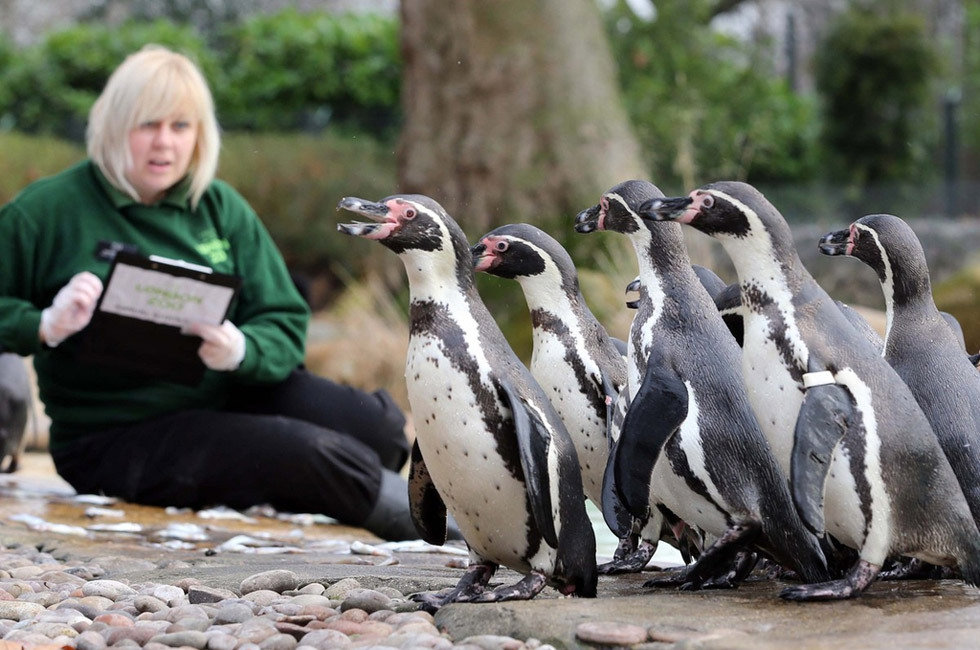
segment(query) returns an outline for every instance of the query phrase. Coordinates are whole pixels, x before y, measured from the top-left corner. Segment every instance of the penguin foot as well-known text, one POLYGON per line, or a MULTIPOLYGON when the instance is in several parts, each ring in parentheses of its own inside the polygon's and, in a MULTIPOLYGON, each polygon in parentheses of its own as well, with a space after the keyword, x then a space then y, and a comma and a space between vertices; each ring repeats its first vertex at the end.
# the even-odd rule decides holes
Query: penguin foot
POLYGON ((766 578, 772 580, 793 581, 798 582, 802 579, 795 570, 788 568, 768 558, 760 558, 760 569, 766 578))
POLYGON ((547 581, 545 575, 532 571, 516 584, 498 587, 492 590, 483 590, 479 593, 458 602, 475 602, 482 603, 518 600, 529 600, 533 598, 543 589, 547 581))
POLYGON ((498 567, 496 563, 484 562, 471 564, 455 587, 435 592, 420 592, 410 595, 409 599, 420 604, 420 609, 429 613, 434 613, 444 605, 454 602, 467 602, 484 591, 486 586, 498 567))
POLYGON ((642 584, 642 588, 657 588, 682 587, 692 584, 690 577, 690 567, 679 567, 665 570, 662 575, 649 579, 642 584))
POLYGON ((953 577, 948 568, 935 565, 925 562, 917 558, 903 558, 898 561, 888 570, 880 572, 878 577, 882 580, 918 580, 941 579, 953 577))
MULTIPOLYGON (((613 560, 599 565, 597 568, 599 574, 604 575, 611 575, 627 573, 636 573, 640 572, 645 568, 655 551, 656 545, 644 540, 639 543, 633 551, 621 557, 614 556, 613 560)), ((625 540, 621 540, 620 545, 617 549, 617 555, 622 547, 625 540)))
POLYGON ((816 601, 841 600, 854 597, 866 590, 880 571, 880 566, 872 564, 864 560, 860 560, 846 577, 839 580, 785 588, 779 595, 785 600, 800 601, 816 601))

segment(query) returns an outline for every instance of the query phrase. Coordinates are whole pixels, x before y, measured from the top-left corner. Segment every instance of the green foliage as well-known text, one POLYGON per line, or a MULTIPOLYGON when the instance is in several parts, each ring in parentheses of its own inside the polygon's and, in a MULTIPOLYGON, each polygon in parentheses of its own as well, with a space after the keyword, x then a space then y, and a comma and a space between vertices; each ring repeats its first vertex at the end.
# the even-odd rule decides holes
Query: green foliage
POLYGON ((397 23, 392 19, 370 14, 299 13, 292 8, 272 15, 254 15, 229 28, 222 39, 222 52, 229 83, 222 88, 218 101, 223 110, 222 121, 227 127, 266 130, 289 130, 301 127, 322 127, 330 121, 372 130, 396 128, 400 82, 397 23))
POLYGON ((335 207, 343 196, 356 196, 376 200, 393 193, 396 186, 394 157, 390 149, 374 139, 363 136, 347 137, 327 132, 316 136, 305 134, 227 134, 223 141, 219 175, 241 192, 260 216, 292 268, 333 277, 361 276, 383 252, 380 247, 363 245, 337 232, 338 214, 335 207))
POLYGON ((112 28, 102 25, 77 25, 50 33, 39 45, 11 55, 9 64, 0 69, 0 87, 6 87, 8 100, 0 104, 4 125, 24 132, 52 134, 79 140, 83 137, 88 112, 112 71, 127 55, 148 43, 155 43, 171 47, 194 58, 210 78, 218 76, 220 68, 192 30, 163 21, 148 23, 136 23, 120 28, 112 28))
POLYGON ((200 65, 212 88, 222 126, 227 130, 321 130, 326 124, 378 133, 393 139, 399 124, 400 70, 397 21, 377 15, 301 14, 291 9, 272 15, 257 15, 227 26, 213 45, 193 28, 164 18, 148 21, 134 20, 114 27, 86 22, 52 32, 38 45, 18 51, 0 39, 0 128, 62 136, 82 141, 87 114, 112 71, 129 54, 149 43, 164 45, 188 55, 200 65))
POLYGON ((824 101, 823 138, 831 159, 828 168, 834 177, 861 186, 877 182, 908 178, 928 173, 929 152, 934 142, 935 123, 929 80, 938 70, 937 56, 926 35, 925 25, 920 17, 909 13, 891 11, 877 12, 865 7, 857 6, 841 14, 818 51, 814 61, 816 80, 824 101))
POLYGON ((47 136, 31 136, 16 132, 0 133, 0 205, 6 204, 24 187, 37 179, 54 174, 84 158, 85 154, 83 147, 63 140, 47 136))
POLYGON ((722 178, 740 179, 752 182, 797 180, 815 175, 817 165, 815 107, 811 99, 794 94, 785 82, 771 73, 768 53, 719 34, 707 26, 712 5, 706 0, 693 0, 687 3, 657 3, 657 16, 649 22, 638 17, 623 0, 605 12, 608 35, 617 61, 626 104, 656 182, 663 188, 687 189, 702 182, 722 178))

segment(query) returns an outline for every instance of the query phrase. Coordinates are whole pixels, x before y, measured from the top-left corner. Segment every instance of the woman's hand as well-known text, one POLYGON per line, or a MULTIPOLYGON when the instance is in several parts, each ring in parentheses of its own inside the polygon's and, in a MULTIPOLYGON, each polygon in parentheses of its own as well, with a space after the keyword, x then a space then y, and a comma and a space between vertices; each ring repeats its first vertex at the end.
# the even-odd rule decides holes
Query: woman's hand
POLYGON ((55 347, 67 338, 87 326, 91 319, 97 302, 103 290, 103 285, 100 279, 91 272, 84 271, 75 275, 56 295, 51 306, 42 311, 39 332, 40 340, 51 347, 55 347))
POLYGON ((242 332, 229 320, 225 320, 220 326, 216 326, 203 323, 194 323, 184 328, 182 333, 196 335, 204 339, 198 350, 198 355, 208 368, 218 371, 232 371, 239 367, 245 356, 246 341, 242 332))

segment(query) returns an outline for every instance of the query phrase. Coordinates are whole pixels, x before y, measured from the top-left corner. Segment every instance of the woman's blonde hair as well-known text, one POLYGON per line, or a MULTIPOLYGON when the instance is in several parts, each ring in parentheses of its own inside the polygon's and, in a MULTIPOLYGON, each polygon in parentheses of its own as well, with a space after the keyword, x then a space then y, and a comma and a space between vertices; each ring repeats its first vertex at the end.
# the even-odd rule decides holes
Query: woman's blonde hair
POLYGON ((87 129, 87 153, 112 184, 138 201, 140 196, 125 175, 133 163, 128 140, 130 131, 141 123, 163 119, 180 110, 191 110, 191 117, 199 119, 197 139, 189 167, 191 204, 194 208, 216 174, 220 145, 220 135, 215 114, 213 99, 207 83, 199 68, 186 56, 157 45, 148 45, 128 56, 109 78, 105 87, 90 111, 87 129))

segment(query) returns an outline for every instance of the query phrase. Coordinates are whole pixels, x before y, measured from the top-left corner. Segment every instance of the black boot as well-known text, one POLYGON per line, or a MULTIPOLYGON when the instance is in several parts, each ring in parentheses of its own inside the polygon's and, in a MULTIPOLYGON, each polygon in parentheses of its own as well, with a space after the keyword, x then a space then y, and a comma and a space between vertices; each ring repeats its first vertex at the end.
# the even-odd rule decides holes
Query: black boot
MULTIPOLYGON (((411 518, 407 482, 400 474, 383 468, 378 496, 374 506, 361 526, 386 541, 396 541, 420 539, 421 537, 411 518)), ((462 536, 454 520, 450 515, 447 519, 447 539, 452 540, 461 540, 462 536)))

